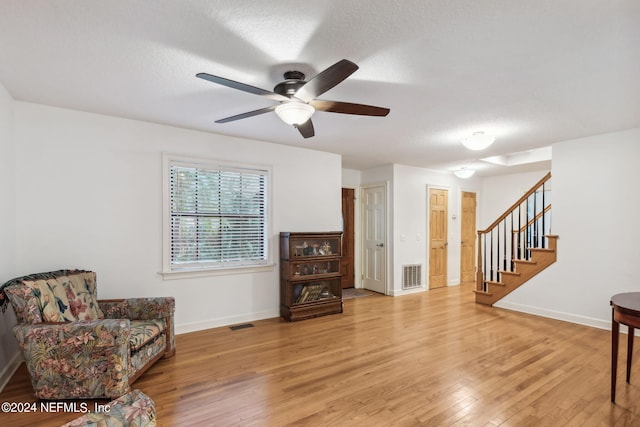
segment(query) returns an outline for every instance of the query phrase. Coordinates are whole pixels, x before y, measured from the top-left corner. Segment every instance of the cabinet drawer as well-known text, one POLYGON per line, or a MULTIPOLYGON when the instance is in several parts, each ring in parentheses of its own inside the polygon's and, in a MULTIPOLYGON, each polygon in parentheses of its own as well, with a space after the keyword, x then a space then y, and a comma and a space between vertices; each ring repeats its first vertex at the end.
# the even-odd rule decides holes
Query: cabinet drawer
POLYGON ((290 307, 286 306, 281 306, 281 316, 288 321, 296 321, 332 314, 338 314, 343 312, 343 304, 341 299, 335 299, 322 304, 317 303, 296 305, 290 307))

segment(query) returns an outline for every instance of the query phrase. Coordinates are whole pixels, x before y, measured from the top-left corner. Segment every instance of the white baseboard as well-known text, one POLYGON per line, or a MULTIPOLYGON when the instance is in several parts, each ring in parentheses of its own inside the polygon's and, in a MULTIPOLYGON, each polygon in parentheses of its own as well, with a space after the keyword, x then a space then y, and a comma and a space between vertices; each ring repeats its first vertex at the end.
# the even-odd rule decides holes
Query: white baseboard
POLYGON ((280 313, 277 311, 266 311, 255 313, 250 313, 242 315, 210 319, 202 321, 180 324, 175 327, 176 334, 181 334, 215 328, 254 321, 262 320, 272 318, 279 317, 280 313))
MULTIPOLYGON (((607 330, 611 330, 611 321, 588 317, 569 313, 550 310, 538 307, 521 304, 499 301, 492 306, 525 313, 554 319, 582 325, 607 330)), ((626 326, 620 330, 626 332, 626 326)))
POLYGON ((0 374, 0 393, 2 391, 13 375, 17 369, 23 361, 23 358, 20 352, 16 352, 12 358, 7 364, 3 370, 0 374))
POLYGON ((421 292, 425 292, 427 290, 425 286, 422 286, 418 287, 404 290, 402 289, 395 290, 395 289, 391 290, 389 294, 391 296, 399 296, 413 294, 421 292))

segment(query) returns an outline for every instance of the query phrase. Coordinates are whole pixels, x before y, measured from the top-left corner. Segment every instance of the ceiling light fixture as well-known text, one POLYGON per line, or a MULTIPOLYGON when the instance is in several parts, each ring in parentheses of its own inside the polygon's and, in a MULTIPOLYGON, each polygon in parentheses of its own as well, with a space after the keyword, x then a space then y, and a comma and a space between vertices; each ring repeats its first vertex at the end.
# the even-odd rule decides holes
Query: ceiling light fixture
POLYGON ((315 111, 314 107, 305 103, 297 101, 293 101, 289 102, 285 102, 279 105, 275 108, 275 112, 281 120, 290 125, 297 126, 302 124, 309 120, 315 111))
POLYGON ((462 140, 462 144, 467 148, 471 150, 482 150, 490 146, 495 140, 495 136, 488 134, 484 132, 480 131, 481 132, 475 132, 470 136, 462 140))
POLYGON ((474 175, 475 171, 474 169, 469 169, 465 167, 461 168, 461 169, 454 171, 454 173, 458 178, 465 179, 469 178, 474 175))

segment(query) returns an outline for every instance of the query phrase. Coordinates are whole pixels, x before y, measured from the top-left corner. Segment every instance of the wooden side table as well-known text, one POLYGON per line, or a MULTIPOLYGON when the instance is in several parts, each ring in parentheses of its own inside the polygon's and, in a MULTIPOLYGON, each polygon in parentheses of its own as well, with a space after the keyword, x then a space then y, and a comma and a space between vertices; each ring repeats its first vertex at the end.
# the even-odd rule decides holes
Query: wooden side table
POLYGON ((633 352, 634 334, 635 328, 640 328, 640 292, 632 292, 617 294, 611 297, 610 305, 612 306, 612 342, 611 365, 611 402, 615 403, 616 386, 619 333, 619 325, 622 324, 628 326, 627 356, 626 382, 629 383, 633 352))

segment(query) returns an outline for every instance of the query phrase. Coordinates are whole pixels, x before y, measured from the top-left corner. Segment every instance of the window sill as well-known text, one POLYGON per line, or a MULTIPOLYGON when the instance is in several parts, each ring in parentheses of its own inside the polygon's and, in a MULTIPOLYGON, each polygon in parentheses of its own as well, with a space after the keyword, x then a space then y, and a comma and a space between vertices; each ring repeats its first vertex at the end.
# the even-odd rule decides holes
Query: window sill
POLYGON ((163 276, 163 280, 168 280, 203 277, 222 276, 238 274, 247 274, 273 271, 277 264, 267 264, 265 265, 250 267, 245 267, 213 269, 194 270, 186 271, 164 271, 157 273, 163 276))

